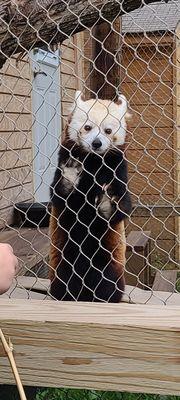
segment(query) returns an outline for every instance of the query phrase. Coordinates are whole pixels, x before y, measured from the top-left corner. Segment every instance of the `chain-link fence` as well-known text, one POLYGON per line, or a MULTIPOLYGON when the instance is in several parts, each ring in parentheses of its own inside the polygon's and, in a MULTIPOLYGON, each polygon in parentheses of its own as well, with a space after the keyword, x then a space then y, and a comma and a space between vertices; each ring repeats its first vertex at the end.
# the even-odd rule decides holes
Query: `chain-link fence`
POLYGON ((179 182, 179 126, 180 122, 179 97, 180 92, 179 29, 180 8, 178 0, 147 5, 128 13, 121 3, 118 16, 110 19, 110 14, 103 14, 103 6, 98 8, 89 2, 89 6, 95 9, 99 16, 94 22, 81 22, 86 8, 77 16, 72 4, 63 1, 66 12, 76 17, 76 25, 61 46, 48 28, 51 23, 55 23, 58 34, 63 32, 49 8, 37 1, 36 7, 40 7, 43 17, 38 12, 39 30, 31 14, 24 7, 26 2, 12 2, 16 12, 6 25, 7 32, 16 38, 16 45, 10 57, 1 45, 2 53, 7 59, 1 70, 0 98, 1 102, 0 143, 1 206, 0 211, 0 241, 10 243, 19 259, 20 271, 12 287, 4 296, 14 298, 46 298, 50 296, 63 300, 112 301, 123 301, 136 303, 179 304, 179 257, 180 253, 179 182), (13 30, 13 19, 23 17, 24 30, 13 30), (30 30, 36 33, 36 38, 25 47, 22 38, 26 31, 30 41, 30 30), (47 24, 47 34, 44 40, 44 28, 47 24), (126 162, 128 166, 128 179, 126 182, 126 162), (77 34, 79 24, 83 26, 77 34), (132 202, 132 210, 130 205, 129 194, 132 202), (125 255, 125 235, 127 244, 125 255))

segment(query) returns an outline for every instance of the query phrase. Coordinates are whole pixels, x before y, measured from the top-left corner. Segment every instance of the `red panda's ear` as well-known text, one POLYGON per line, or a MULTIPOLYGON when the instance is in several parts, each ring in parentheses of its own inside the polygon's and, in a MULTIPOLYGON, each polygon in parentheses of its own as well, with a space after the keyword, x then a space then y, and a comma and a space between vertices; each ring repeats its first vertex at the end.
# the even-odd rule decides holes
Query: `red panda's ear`
POLYGON ((127 111, 125 115, 125 117, 128 121, 129 120, 132 118, 133 114, 131 112, 127 111))
POLYGON ((71 113, 73 113, 75 109, 80 108, 78 109, 82 109, 84 108, 84 104, 85 100, 84 96, 81 91, 77 90, 75 94, 75 99, 73 104, 70 110, 71 113))
POLYGON ((125 120, 126 119, 128 120, 131 119, 132 115, 129 111, 128 108, 128 103, 126 97, 122 94, 121 93, 118 97, 118 99, 116 103, 120 108, 122 110, 120 111, 124 113, 125 120))
POLYGON ((77 90, 75 94, 75 100, 77 104, 80 100, 81 103, 81 101, 85 101, 85 97, 83 93, 81 91, 77 90))
POLYGON ((121 105, 122 103, 122 99, 121 101, 120 95, 117 100, 114 102, 118 105, 121 105))

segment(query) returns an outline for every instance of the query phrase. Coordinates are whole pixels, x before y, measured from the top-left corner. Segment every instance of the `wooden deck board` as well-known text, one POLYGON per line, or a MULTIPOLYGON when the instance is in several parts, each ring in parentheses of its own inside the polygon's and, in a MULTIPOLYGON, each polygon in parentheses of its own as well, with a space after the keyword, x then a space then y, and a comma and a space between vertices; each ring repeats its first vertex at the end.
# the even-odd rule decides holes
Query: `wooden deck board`
POLYGON ((31 228, 11 228, 10 230, 0 231, 0 243, 9 243, 13 248, 15 255, 18 257, 20 266, 20 274, 24 274, 26 271, 30 270, 43 260, 43 259, 47 257, 49 252, 49 247, 50 241, 48 235, 48 228, 42 228, 38 230, 31 228))
MULTIPOLYGON (((14 281, 11 287, 8 292, 0 296, 0 298, 27 299, 38 299, 36 300, 52 299, 49 295, 50 281, 49 279, 44 279, 35 277, 18 276, 14 281)), ((159 291, 149 290, 143 290, 126 284, 125 291, 122 301, 124 303, 142 304, 155 305, 173 305, 180 306, 180 294, 176 292, 172 293, 158 290, 159 291)))
POLYGON ((152 289, 155 291, 173 292, 175 290, 176 286, 176 282, 177 278, 178 270, 159 270, 161 271, 157 271, 155 277, 152 289))
MULTIPOLYGON (((63 387, 134 392, 143 393, 156 393, 162 395, 170 394, 179 396, 180 390, 180 351, 179 347, 180 317, 180 307, 170 306, 165 307, 159 306, 121 304, 83 303, 67 302, 12 300, 1 299, 0 304, 0 326, 6 338, 10 337, 14 348, 16 362, 23 384, 46 387, 63 387)), ((0 384, 14 384, 14 378, 9 365, 6 354, 0 342, 0 355, 1 365, 0 384)))

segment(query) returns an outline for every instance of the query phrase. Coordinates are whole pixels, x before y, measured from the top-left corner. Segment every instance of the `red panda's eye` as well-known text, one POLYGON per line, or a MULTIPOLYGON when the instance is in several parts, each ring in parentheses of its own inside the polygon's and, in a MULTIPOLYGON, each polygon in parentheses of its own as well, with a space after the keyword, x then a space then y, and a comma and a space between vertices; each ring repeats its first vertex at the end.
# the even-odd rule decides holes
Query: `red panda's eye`
POLYGON ((85 125, 84 128, 86 131, 89 131, 93 128, 89 125, 85 125))
POLYGON ((112 129, 108 128, 106 130, 105 128, 105 133, 108 134, 108 135, 112 133, 112 129))

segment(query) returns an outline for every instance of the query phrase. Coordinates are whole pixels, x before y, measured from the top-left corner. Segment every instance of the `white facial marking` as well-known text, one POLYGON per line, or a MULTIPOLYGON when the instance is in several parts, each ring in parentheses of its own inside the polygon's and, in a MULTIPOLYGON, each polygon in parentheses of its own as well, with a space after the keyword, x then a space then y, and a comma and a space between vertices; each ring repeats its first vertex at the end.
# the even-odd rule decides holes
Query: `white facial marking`
POLYGON ((113 145, 118 146, 124 144, 125 140, 126 132, 127 104, 126 97, 120 94, 118 103, 111 102, 110 100, 99 100, 93 99, 86 101, 82 100, 81 96, 81 92, 78 91, 76 94, 72 117, 69 126, 69 133, 70 139, 83 146, 86 151, 95 151, 101 154, 107 150, 113 145), (93 149, 92 142, 98 138, 101 142, 101 146, 97 149, 93 149), (111 129, 112 133, 108 134, 106 133, 106 129, 111 129), (92 128, 87 130, 86 126, 92 128))

